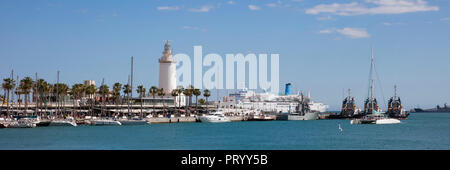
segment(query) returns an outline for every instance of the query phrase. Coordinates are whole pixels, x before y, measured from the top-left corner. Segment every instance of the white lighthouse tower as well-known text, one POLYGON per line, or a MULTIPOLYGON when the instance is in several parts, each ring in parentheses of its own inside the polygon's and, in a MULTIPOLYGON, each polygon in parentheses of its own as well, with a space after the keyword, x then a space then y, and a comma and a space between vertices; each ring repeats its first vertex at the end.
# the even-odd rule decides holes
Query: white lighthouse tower
POLYGON ((173 89, 176 89, 176 61, 173 60, 172 55, 172 51, 169 40, 165 43, 163 55, 159 60, 159 88, 163 88, 164 89, 167 96, 170 96, 173 89))

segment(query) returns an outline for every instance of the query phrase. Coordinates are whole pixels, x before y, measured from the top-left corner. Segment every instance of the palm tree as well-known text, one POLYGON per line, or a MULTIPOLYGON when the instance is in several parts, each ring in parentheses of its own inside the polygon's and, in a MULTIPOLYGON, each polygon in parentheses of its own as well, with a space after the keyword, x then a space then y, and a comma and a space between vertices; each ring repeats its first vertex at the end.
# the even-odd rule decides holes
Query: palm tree
POLYGON ((178 108, 176 108, 177 103, 176 100, 179 95, 180 94, 179 89, 173 89, 171 93, 171 95, 174 99, 174 104, 175 108, 177 111, 176 113, 178 114, 178 108))
POLYGON ((63 83, 58 83, 60 84, 55 84, 54 93, 56 93, 57 99, 57 101, 60 108, 61 106, 61 104, 64 110, 62 116, 65 112, 65 97, 67 96, 68 92, 69 89, 67 85, 63 83), (63 98, 63 100, 62 101, 59 99, 63 98))
MULTIPOLYGON (((187 88, 183 90, 183 93, 186 97, 187 98, 189 97, 190 100, 191 98, 193 94, 191 93, 193 92, 191 88, 187 88)), ((190 113, 188 111, 190 104, 190 101, 189 102, 189 103, 186 104, 185 106, 185 110, 189 115, 190 113)), ((187 99, 186 102, 187 102, 189 101, 187 99)))
POLYGON ((9 112, 10 98, 10 92, 15 86, 15 82, 14 80, 10 78, 6 78, 2 84, 2 88, 7 91, 7 116, 9 116, 9 112))
POLYGON ((47 112, 47 108, 48 104, 47 102, 51 101, 50 100, 52 85, 44 81, 42 84, 42 93, 43 97, 42 98, 45 105, 45 109, 47 112))
MULTIPOLYGON (((176 89, 178 90, 178 94, 180 95, 184 92, 184 88, 181 86, 180 86, 176 89)), ((178 103, 178 107, 181 108, 181 97, 179 97, 178 100, 179 100, 178 103)))
POLYGON ((209 98, 211 94, 209 90, 207 89, 206 88, 203 92, 203 96, 206 98, 206 102, 205 103, 207 104, 206 107, 206 113, 208 113, 208 97, 209 98))
POLYGON ((187 96, 189 97, 189 106, 193 105, 192 104, 192 98, 193 92, 195 89, 196 88, 192 85, 189 85, 187 88, 189 92, 190 90, 191 95, 187 96))
POLYGON ((201 94, 201 93, 200 89, 195 89, 193 90, 193 94, 196 98, 196 102, 195 111, 197 114, 198 104, 198 96, 202 95, 201 94))
POLYGON ((34 81, 29 77, 27 77, 23 78, 20 82, 20 84, 19 88, 21 91, 23 95, 24 93, 25 107, 25 111, 29 110, 28 109, 28 105, 29 95, 31 92, 31 90, 34 85, 34 81))
POLYGON ((154 115, 155 105, 155 95, 159 94, 158 93, 158 89, 159 91, 158 87, 154 86, 151 86, 150 90, 149 88, 149 93, 151 94, 153 98, 153 102, 151 103, 153 103, 153 107, 152 112, 154 115))
POLYGON ((128 114, 130 114, 130 95, 128 95, 132 92, 131 87, 129 84, 125 84, 127 85, 124 85, 123 89, 124 95, 128 96, 127 97, 127 100, 128 114))
POLYGON ((15 90, 14 94, 17 96, 18 96, 17 103, 18 101, 18 108, 22 107, 21 106, 22 101, 21 96, 23 93, 22 87, 21 89, 20 87, 20 83, 19 85, 15 90))
POLYGON ((101 85, 99 88, 99 94, 102 95, 102 102, 101 113, 103 117, 104 111, 104 106, 106 98, 106 97, 109 93, 109 87, 106 85, 101 85))
POLYGON ((83 84, 74 84, 72 87, 70 94, 72 95, 73 104, 73 108, 75 111, 75 115, 79 115, 78 114, 75 104, 76 106, 75 101, 80 98, 83 92, 84 86, 83 84))
POLYGON ((116 108, 118 108, 118 102, 120 98, 121 94, 122 84, 118 82, 114 84, 113 87, 112 95, 116 105, 116 108))
POLYGON ((97 90, 95 85, 91 84, 93 85, 91 85, 87 87, 86 86, 86 91, 85 91, 88 96, 89 96, 90 100, 90 109, 89 109, 91 113, 92 116, 93 114, 93 109, 92 111, 94 99, 93 98, 97 90))
POLYGON ((34 87, 33 88, 33 92, 35 96, 36 104, 36 108, 39 108, 40 110, 41 106, 43 93, 43 87, 45 83, 46 83, 44 79, 41 79, 37 80, 34 87))
POLYGON ((165 106, 164 97, 166 94, 165 90, 163 89, 165 88, 160 88, 158 91, 158 96, 160 96, 162 100, 161 100, 163 104, 163 113, 165 116, 165 106))
POLYGON ((139 93, 141 108, 141 117, 143 117, 143 98, 146 92, 146 90, 143 85, 139 85, 137 88, 137 93, 139 93))

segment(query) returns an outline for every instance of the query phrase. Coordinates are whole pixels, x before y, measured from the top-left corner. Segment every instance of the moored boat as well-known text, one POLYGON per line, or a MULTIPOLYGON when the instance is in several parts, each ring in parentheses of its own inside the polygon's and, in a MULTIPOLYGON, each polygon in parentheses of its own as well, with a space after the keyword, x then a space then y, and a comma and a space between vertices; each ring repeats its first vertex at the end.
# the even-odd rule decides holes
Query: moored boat
POLYGON ((302 97, 298 104, 294 113, 289 113, 287 117, 287 120, 316 120, 320 117, 318 117, 319 112, 317 111, 311 110, 309 104, 307 103, 310 103, 309 98, 303 98, 303 94, 301 94, 302 97))
POLYGON ((122 123, 114 119, 104 118, 99 118, 93 117, 87 121, 90 123, 88 124, 97 126, 108 125, 122 125, 122 123))
POLYGON ((199 116, 199 120, 202 122, 214 123, 227 122, 231 122, 231 120, 229 118, 225 117, 223 112, 219 111, 215 111, 217 112, 213 112, 207 115, 199 116))
POLYGON ((147 121, 142 119, 139 117, 135 117, 131 118, 131 119, 125 116, 124 116, 120 119, 117 120, 122 124, 120 125, 146 125, 147 123, 147 121))
POLYGON ((341 112, 340 112, 337 114, 330 115, 326 118, 329 119, 345 119, 359 117, 360 115, 360 110, 356 105, 354 97, 353 98, 350 94, 350 89, 348 89, 348 96, 343 100, 342 105, 341 112))
POLYGON ((77 126, 76 121, 75 123, 74 119, 53 119, 55 120, 51 120, 51 123, 50 121, 49 126, 77 126))
POLYGON ((354 119, 350 121, 350 124, 396 124, 401 123, 401 121, 397 119, 387 117, 385 114, 372 114, 363 117, 359 119, 354 119))
POLYGON ((387 113, 390 118, 404 119, 408 119, 407 118, 409 115, 403 107, 401 101, 400 97, 397 96, 397 86, 394 86, 395 91, 394 96, 389 99, 388 104, 388 109, 387 113))
POLYGON ((9 122, 7 125, 8 128, 32 128, 36 127, 36 123, 31 119, 27 118, 21 118, 21 119, 14 121, 9 122))

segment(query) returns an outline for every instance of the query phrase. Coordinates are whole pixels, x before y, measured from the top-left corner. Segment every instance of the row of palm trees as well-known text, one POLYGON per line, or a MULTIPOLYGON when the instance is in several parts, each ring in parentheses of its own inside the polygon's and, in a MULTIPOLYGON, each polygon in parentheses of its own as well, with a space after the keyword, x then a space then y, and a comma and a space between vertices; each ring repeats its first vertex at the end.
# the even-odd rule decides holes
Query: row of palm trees
MULTIPOLYGON (((107 97, 117 105, 124 102, 121 100, 125 98, 130 112, 130 95, 132 92, 131 86, 128 84, 123 85, 118 82, 114 84, 111 90, 108 85, 103 84, 98 88, 94 85, 85 86, 84 84, 74 84, 70 89, 67 84, 61 83, 51 84, 43 79, 39 79, 36 81, 29 77, 25 77, 16 85, 16 80, 9 78, 3 79, 2 87, 5 92, 4 99, 2 105, 7 103, 7 114, 9 114, 10 104, 10 97, 12 90, 18 97, 19 107, 22 101, 20 95, 24 95, 25 109, 28 110, 29 95, 32 93, 33 97, 36 101, 36 109, 44 106, 47 107, 47 101, 57 102, 57 110, 64 109, 66 107, 59 107, 65 104, 65 100, 60 100, 65 98, 69 95, 73 102, 73 108, 77 113, 77 110, 75 102, 86 96, 92 100, 88 100, 89 109, 92 114, 95 101, 91 99, 98 93, 101 97, 102 115, 103 113, 103 109, 107 97), (121 96, 121 92, 123 92, 124 96, 121 96)), ((176 99, 180 100, 179 96, 182 94, 188 98, 188 102, 186 107, 190 107, 192 104, 192 98, 194 95, 196 100, 195 107, 195 112, 197 112, 198 102, 198 98, 202 93, 200 90, 191 85, 186 88, 180 87, 171 91, 170 95, 176 99)), ((166 95, 166 91, 162 88, 159 88, 155 86, 151 86, 149 89, 148 94, 146 94, 146 89, 143 85, 139 85, 136 90, 139 95, 141 106, 141 114, 143 113, 142 109, 143 105, 143 97, 152 96, 155 101, 155 97, 158 96, 163 99, 166 95)), ((206 99, 207 104, 208 98, 211 94, 209 90, 205 89, 202 94, 206 99)), ((177 100, 178 106, 175 107, 181 108, 181 103, 177 100)), ((165 103, 163 100, 163 112, 165 112, 165 103)), ((155 109, 155 102, 152 103, 155 109)))

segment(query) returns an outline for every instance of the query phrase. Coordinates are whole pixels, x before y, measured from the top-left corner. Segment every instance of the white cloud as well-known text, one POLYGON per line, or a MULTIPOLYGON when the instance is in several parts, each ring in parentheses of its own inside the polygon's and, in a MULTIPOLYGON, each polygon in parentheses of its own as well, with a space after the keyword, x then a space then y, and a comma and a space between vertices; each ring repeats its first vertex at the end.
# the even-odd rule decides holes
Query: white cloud
POLYGON ((332 34, 337 33, 348 37, 354 39, 362 38, 366 38, 370 37, 370 36, 365 29, 361 28, 355 28, 345 27, 347 28, 339 29, 333 28, 322 30, 321 30, 317 33, 322 34, 332 34))
POLYGON ((253 11, 254 10, 259 10, 262 9, 258 6, 254 5, 248 5, 248 8, 253 11))
POLYGON ((402 25, 404 24, 400 22, 383 22, 382 24, 386 26, 402 25))
POLYGON ((332 29, 325 29, 327 30, 322 30, 318 32, 321 34, 330 34, 334 32, 334 30, 332 29))
POLYGON ((182 29, 187 30, 194 30, 199 31, 206 32, 207 30, 203 28, 192 26, 183 26, 182 29))
POLYGON ((265 5, 268 7, 276 7, 278 5, 274 3, 270 3, 265 5))
POLYGON ((370 37, 370 36, 365 29, 361 28, 351 28, 347 27, 342 29, 338 29, 335 31, 341 34, 354 39, 361 38, 366 38, 370 37))
POLYGON ((330 16, 325 16, 323 17, 317 17, 317 20, 321 21, 330 20, 335 20, 330 16))
POLYGON ((195 12, 208 12, 212 9, 215 8, 211 5, 205 5, 197 9, 191 9, 188 11, 195 12))
POLYGON ((232 5, 234 5, 236 3, 232 1, 227 1, 227 4, 232 5))
POLYGON ((336 15, 347 16, 361 15, 368 14, 398 14, 414 12, 433 11, 438 11, 440 7, 436 6, 429 6, 425 0, 365 0, 363 3, 355 2, 343 4, 338 3, 328 4, 320 4, 312 8, 306 10, 306 14, 310 14, 314 15, 322 13, 328 13, 336 15))
POLYGON ((159 6, 158 5, 157 10, 162 11, 173 11, 178 10, 181 8, 177 6, 159 6))

